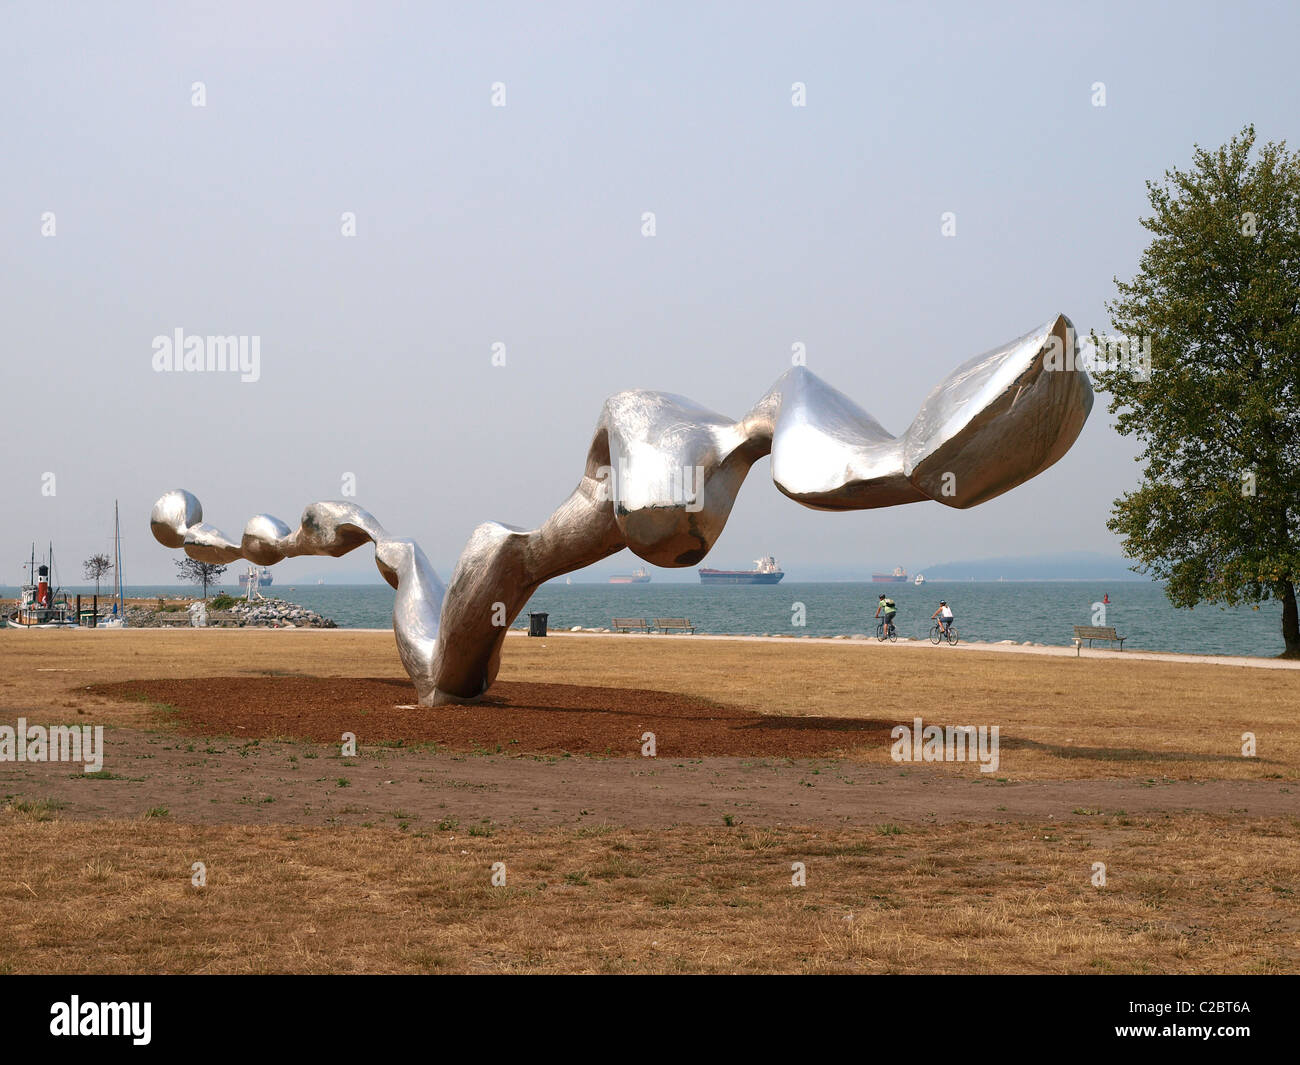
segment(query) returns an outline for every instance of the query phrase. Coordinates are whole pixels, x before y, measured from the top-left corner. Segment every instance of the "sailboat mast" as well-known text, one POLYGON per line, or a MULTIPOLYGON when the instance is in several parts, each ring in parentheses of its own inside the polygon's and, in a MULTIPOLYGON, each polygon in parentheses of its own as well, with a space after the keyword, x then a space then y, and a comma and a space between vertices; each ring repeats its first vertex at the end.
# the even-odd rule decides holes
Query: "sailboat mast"
POLYGON ((115 499, 115 572, 117 591, 118 617, 124 620, 124 592, 121 569, 120 528, 120 523, 118 501, 115 499))

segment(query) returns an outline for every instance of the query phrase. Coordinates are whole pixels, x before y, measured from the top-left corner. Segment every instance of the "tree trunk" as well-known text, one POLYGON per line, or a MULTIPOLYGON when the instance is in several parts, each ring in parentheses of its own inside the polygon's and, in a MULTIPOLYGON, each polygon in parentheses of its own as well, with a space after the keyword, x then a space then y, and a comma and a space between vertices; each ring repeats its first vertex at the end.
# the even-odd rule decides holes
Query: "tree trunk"
POLYGON ((1293 658, 1300 658, 1300 616, 1298 612, 1295 582, 1289 580, 1283 582, 1283 603, 1282 626, 1285 649, 1282 657, 1293 658))

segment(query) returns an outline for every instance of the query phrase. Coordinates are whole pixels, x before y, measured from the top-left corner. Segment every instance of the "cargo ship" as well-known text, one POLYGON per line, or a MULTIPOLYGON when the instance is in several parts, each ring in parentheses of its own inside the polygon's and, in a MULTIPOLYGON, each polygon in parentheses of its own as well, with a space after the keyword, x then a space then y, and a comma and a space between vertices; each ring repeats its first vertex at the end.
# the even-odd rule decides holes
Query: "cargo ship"
POLYGON ((746 571, 703 568, 698 571, 701 584, 760 585, 773 585, 780 582, 784 574, 774 556, 769 555, 755 561, 754 569, 746 571))
MULTIPOLYGON (((273 582, 273 575, 270 569, 264 567, 257 572, 257 587, 269 587, 273 582)), ((249 572, 238 575, 238 581, 241 586, 247 587, 251 579, 251 568, 249 572)))
POLYGON ((908 580, 908 573, 901 567, 896 567, 891 574, 873 573, 872 580, 875 583, 906 583, 908 580))
POLYGON ((639 584, 650 583, 651 577, 645 568, 640 566, 634 573, 626 575, 621 574, 609 577, 608 583, 613 584, 639 584))

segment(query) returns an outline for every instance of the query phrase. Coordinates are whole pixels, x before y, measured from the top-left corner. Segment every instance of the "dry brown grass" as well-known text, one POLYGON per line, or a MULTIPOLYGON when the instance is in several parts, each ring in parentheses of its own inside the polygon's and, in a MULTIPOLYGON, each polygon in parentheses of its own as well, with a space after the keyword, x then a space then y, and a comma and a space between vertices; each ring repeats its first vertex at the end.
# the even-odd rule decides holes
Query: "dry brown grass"
POLYGON ((130 629, 118 630, 8 633, 0 629, 0 646, 6 666, 0 678, 0 712, 10 717, 24 712, 30 721, 72 722, 75 716, 93 717, 96 724, 151 727, 158 721, 151 708, 139 703, 124 703, 85 693, 85 686, 98 682, 156 677, 310 674, 320 676, 404 676, 391 633, 284 630, 189 630, 130 629))
MULTIPOLYGON (((1076 809, 1077 821, 809 828, 689 827, 640 832, 615 825, 541 830, 447 824, 421 832, 370 828, 182 824, 160 811, 139 820, 62 821, 58 807, 30 789, 0 812, 0 967, 16 972, 731 972, 1295 972, 1300 970, 1300 823, 1295 819, 1174 814, 1150 818, 1076 809), (1109 886, 1097 890, 1088 879, 1097 860, 1108 866, 1109 886), (491 887, 490 866, 506 862, 509 886, 491 887), (807 888, 789 884, 794 861, 807 863, 807 888), (189 885, 194 861, 207 863, 208 886, 189 885)), ((1295 673, 1169 663, 913 651, 888 647, 551 637, 508 641, 501 678, 641 687, 692 693, 773 714, 881 717, 880 691, 896 719, 1002 725, 1004 777, 1023 778, 1300 778, 1295 673), (1239 758, 1241 732, 1257 733, 1260 759, 1239 758)), ((390 633, 131 630, 93 633, 25 633, 4 638, 0 717, 167 729, 154 708, 87 695, 90 683, 144 678, 284 674, 402 677, 390 633)))
MULTIPOLYGON (((884 646, 674 640, 560 639, 512 641, 503 659, 502 678, 629 685, 695 693, 773 714, 888 717, 907 723, 918 714, 928 723, 997 724, 1001 727, 1003 776, 1019 779, 1136 776, 1179 779, 1224 778, 1300 778, 1300 672, 1137 660, 1087 659, 994 653, 951 653, 945 646, 915 650, 884 646), (1258 759, 1241 758, 1241 735, 1248 730, 1258 737, 1258 759), (881 692, 886 693, 889 711, 882 713, 881 692)), ((869 752, 868 761, 888 761, 887 751, 869 752)), ((976 776, 977 770, 952 765, 951 771, 976 776)))
MULTIPOLYGON (((500 679, 626 686, 690 693, 772 714, 883 717, 907 723, 918 713, 928 722, 1001 726, 1002 776, 1016 780, 1115 777, 1188 780, 1212 778, 1300 780, 1300 672, 1146 661, 956 652, 942 646, 916 651, 887 646, 733 642, 696 639, 557 638, 507 640, 500 679), (1257 736, 1258 758, 1241 758, 1241 735, 1248 730, 1257 736)), ((4 646, 8 668, 0 682, 0 714, 26 713, 33 722, 91 715, 96 723, 153 726, 158 721, 147 706, 112 702, 80 690, 92 682, 163 677, 278 675, 403 677, 391 634, 340 631, 129 631, 91 633, 29 633, 8 636, 4 646)), ((876 748, 853 756, 885 763, 889 752, 876 748)), ((977 768, 948 766, 945 771, 978 776, 977 768)))
POLYGON ((1295 894, 1300 880, 1300 826, 1294 818, 1238 823, 1219 818, 1179 816, 1140 820, 1111 815, 1084 826, 990 824, 846 830, 751 829, 637 832, 611 827, 470 836, 460 825, 420 837, 387 830, 183 826, 160 821, 63 823, 55 810, 25 803, 0 815, 0 965, 12 972, 931 972, 1294 972, 1300 969, 1300 925, 1295 894), (1108 885, 1100 890, 1089 882, 1094 861, 1107 865, 1108 885), (507 887, 490 886, 491 864, 506 862, 507 887), (807 887, 791 887, 791 863, 806 863, 807 887), (206 863, 207 887, 191 887, 191 866, 206 863))

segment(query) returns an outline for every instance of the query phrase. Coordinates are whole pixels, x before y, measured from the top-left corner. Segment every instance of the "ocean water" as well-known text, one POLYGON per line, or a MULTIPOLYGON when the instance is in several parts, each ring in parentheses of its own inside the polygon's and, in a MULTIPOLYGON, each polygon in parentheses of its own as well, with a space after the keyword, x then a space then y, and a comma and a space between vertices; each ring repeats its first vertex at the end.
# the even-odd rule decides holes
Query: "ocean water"
MULTIPOLYGON (((1142 581, 1098 582, 1009 582, 933 581, 921 586, 860 583, 804 583, 784 581, 776 586, 705 586, 680 583, 629 585, 549 582, 536 592, 514 625, 526 628, 530 611, 547 611, 550 628, 609 627, 612 617, 689 617, 703 633, 830 636, 875 633, 873 615, 879 593, 886 589, 898 603, 900 635, 924 639, 939 599, 948 599, 963 641, 1029 641, 1051 645, 1070 645, 1073 625, 1093 625, 1095 605, 1109 593, 1104 622, 1126 636, 1125 648, 1178 652, 1273 656, 1283 651, 1278 603, 1229 610, 1207 605, 1184 611, 1170 606, 1160 585, 1142 581), (796 625, 796 604, 802 604, 804 625, 796 625)), ((341 627, 390 628, 394 592, 385 585, 275 585, 267 592, 333 618, 341 627)), ((130 596, 178 595, 188 590, 175 586, 127 589, 130 596)))

